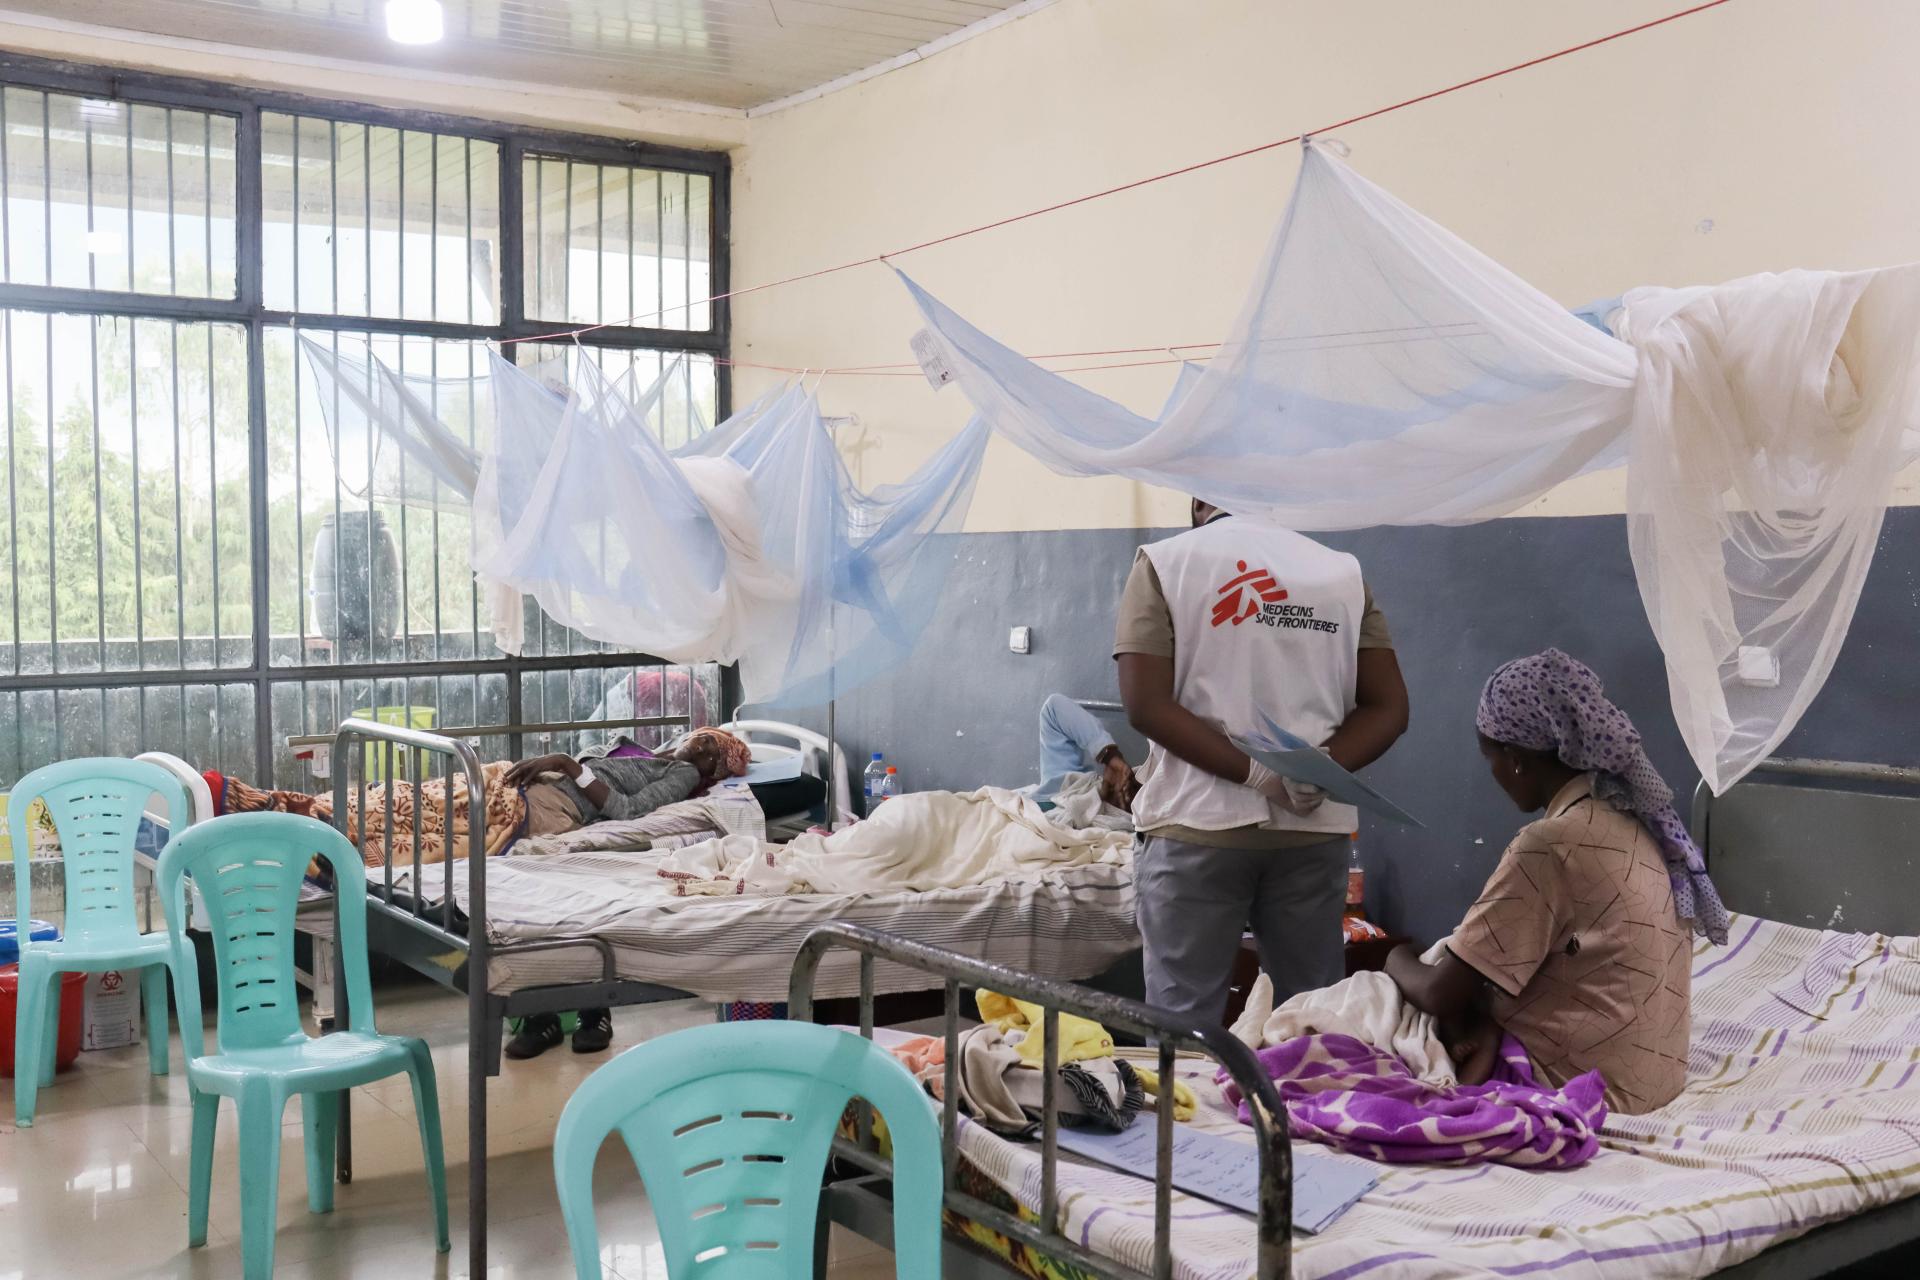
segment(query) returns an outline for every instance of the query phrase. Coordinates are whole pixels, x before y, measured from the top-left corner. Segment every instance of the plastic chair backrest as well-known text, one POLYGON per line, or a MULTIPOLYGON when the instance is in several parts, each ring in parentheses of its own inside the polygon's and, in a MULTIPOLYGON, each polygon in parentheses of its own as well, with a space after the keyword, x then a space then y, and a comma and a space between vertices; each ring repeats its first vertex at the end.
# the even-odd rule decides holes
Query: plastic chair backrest
POLYGON ((811 1277, 818 1201, 832 1138, 850 1098, 863 1096, 884 1116, 893 1139, 895 1246, 898 1274, 928 1280, 939 1277, 942 1158, 933 1102, 892 1054, 855 1034, 810 1024, 772 1021, 719 1024, 683 1030, 629 1049, 579 1085, 564 1110, 555 1137, 556 1183, 579 1275, 599 1275, 591 1176, 598 1151, 609 1133, 619 1130, 646 1186, 671 1277, 699 1280, 778 1276, 811 1277))
POLYGON ((374 1031, 365 934, 365 872, 360 853, 332 826, 309 817, 272 812, 227 815, 188 828, 168 840, 156 872, 170 930, 177 939, 175 962, 183 966, 176 996, 195 1008, 181 1010, 182 1028, 200 1026, 194 954, 182 928, 185 882, 189 876, 209 907, 218 1007, 217 1039, 222 1051, 267 1047, 306 1037, 299 1016, 294 964, 294 926, 300 886, 313 857, 325 858, 332 869, 338 913, 336 948, 346 978, 351 1030, 374 1031))
POLYGON ((13 848, 21 937, 25 939, 31 914, 29 862, 31 847, 28 818, 33 799, 43 799, 58 831, 65 874, 65 936, 70 940, 111 942, 140 933, 134 891, 134 846, 142 818, 152 795, 163 795, 173 824, 184 828, 190 813, 185 787, 166 770, 148 763, 111 757, 77 759, 53 763, 31 772, 13 787, 7 814, 13 848))

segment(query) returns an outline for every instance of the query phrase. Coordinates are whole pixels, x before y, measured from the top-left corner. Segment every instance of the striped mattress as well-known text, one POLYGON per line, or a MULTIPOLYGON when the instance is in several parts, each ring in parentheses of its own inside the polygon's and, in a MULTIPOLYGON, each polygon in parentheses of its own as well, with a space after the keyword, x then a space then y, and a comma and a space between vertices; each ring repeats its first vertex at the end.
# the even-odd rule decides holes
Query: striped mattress
MULTIPOLYGON (((1600 1154, 1583 1169, 1542 1174, 1494 1164, 1467 1168, 1372 1165, 1380 1185, 1322 1235, 1296 1237, 1293 1273, 1304 1280, 1481 1276, 1702 1277, 1807 1231, 1920 1192, 1920 939, 1810 930, 1751 917, 1735 917, 1730 946, 1695 951, 1690 1082, 1680 1097, 1658 1112, 1608 1121, 1600 1154)), ((1093 1251, 1147 1270, 1152 1263, 1152 1183, 1064 1163, 1060 1169, 1063 1230, 1093 1251)), ((1176 1193, 1173 1211, 1175 1274, 1185 1280, 1240 1280, 1253 1274, 1254 1232, 1250 1218, 1176 1193)), ((1039 1202, 1040 1164, 1036 1147, 1012 1144, 968 1123, 960 1132, 960 1151, 975 1171, 1026 1206, 1039 1202)), ((1201 1128, 1249 1137, 1219 1102, 1207 1064, 1183 1061, 1182 1072, 1202 1094, 1201 1128)), ((1359 1160, 1316 1147, 1314 1152, 1336 1160, 1359 1160)))

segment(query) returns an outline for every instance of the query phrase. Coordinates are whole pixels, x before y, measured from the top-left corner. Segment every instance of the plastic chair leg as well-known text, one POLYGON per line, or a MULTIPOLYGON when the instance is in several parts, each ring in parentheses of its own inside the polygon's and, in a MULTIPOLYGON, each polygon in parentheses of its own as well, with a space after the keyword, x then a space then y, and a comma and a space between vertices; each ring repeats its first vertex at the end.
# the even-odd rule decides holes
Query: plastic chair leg
POLYGON ((219 1102, 218 1096, 196 1092, 191 1093, 192 1107, 192 1122, 189 1201, 189 1247, 203 1247, 207 1240, 210 1191, 219 1102))
POLYGON ((58 977, 23 954, 18 978, 14 1060, 16 1073, 14 1083, 16 1126, 23 1128, 31 1126, 35 1116, 37 1093, 42 1073, 48 1064, 44 1041, 47 1028, 45 1004, 48 988, 58 977))
POLYGON ((429 1049, 424 1042, 417 1041, 411 1046, 408 1072, 412 1087, 430 1192, 435 1210, 437 1251, 445 1253, 451 1250, 444 1159, 436 1080, 429 1049))
POLYGON ((277 1224, 277 1199, 284 1098, 264 1083, 257 1087, 244 1089, 237 1102, 239 1133, 239 1169, 241 1185, 241 1221, 243 1272, 247 1280, 270 1280, 273 1270, 277 1224))
POLYGON ((56 971, 46 975, 44 990, 44 1026, 41 1044, 43 1059, 39 1080, 42 1084, 53 1083, 58 1073, 58 1045, 61 1004, 64 995, 63 974, 56 971))
POLYGON ((331 1213, 334 1208, 334 1162, 341 1093, 329 1092, 303 1094, 300 1099, 305 1137, 305 1158, 310 1212, 317 1214, 331 1213))
POLYGON ((168 1000, 168 970, 164 964, 157 963, 146 966, 141 972, 141 980, 148 1042, 150 1074, 157 1076, 167 1075, 169 1071, 168 1000))

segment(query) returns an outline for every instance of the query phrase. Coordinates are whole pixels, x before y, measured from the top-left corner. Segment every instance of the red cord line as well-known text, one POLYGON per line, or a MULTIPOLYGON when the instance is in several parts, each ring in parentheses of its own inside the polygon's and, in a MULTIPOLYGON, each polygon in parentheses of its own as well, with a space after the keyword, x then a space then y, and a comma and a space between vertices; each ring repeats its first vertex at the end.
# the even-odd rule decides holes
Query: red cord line
MULTIPOLYGON (((1364 122, 1616 41, 1728 4, 1732 0, 1708 0, 1697 5, 1571 46, 1297 134, 1197 162, 889 251, 835 265, 711 295, 706 299, 612 321, 501 341, 501 345, 523 342, 560 340, 612 327, 618 327, 717 302, 867 266, 937 246, 1293 144, 1306 137, 1364 122)), ((833 372, 878 372, 878 365, 833 372)), ((1141 349, 1161 352, 1163 347, 1141 349)))

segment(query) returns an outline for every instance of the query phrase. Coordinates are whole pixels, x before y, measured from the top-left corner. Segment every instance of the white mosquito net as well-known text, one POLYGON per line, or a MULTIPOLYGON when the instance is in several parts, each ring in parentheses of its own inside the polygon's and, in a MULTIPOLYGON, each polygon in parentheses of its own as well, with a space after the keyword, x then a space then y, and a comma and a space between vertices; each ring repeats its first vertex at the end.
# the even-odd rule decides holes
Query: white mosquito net
POLYGON ((466 395, 468 379, 405 380, 366 353, 346 354, 309 341, 304 346, 334 438, 374 460, 356 493, 416 504, 448 501, 447 492, 415 478, 423 468, 471 509, 473 570, 488 594, 498 645, 518 652, 524 594, 556 621, 595 639, 678 662, 739 662, 745 700, 764 705, 811 705, 891 669, 908 653, 930 619, 954 555, 935 535, 959 531, 964 520, 990 431, 976 420, 904 481, 862 493, 846 470, 813 397, 791 384, 671 452, 662 441, 658 410, 680 381, 673 365, 647 386, 607 378, 590 360, 577 361, 570 378, 560 360, 524 368, 493 356, 483 394, 496 419, 472 449, 428 408, 466 395))
POLYGON ((443 420, 435 406, 456 404, 472 414, 476 425, 491 418, 485 379, 438 379, 398 373, 372 356, 364 343, 331 347, 304 335, 299 339, 314 378, 342 489, 362 499, 445 509, 464 509, 471 500, 479 476, 480 450, 443 420))
POLYGON ((1632 553, 1649 619, 1666 657, 1674 712, 1691 753, 1712 789, 1723 791, 1780 743, 1830 672, 1856 605, 1896 470, 1916 447, 1916 342, 1920 335, 1920 269, 1756 276, 1713 288, 1632 290, 1614 306, 1573 313, 1349 169, 1322 146, 1308 146, 1291 201, 1230 338, 1200 375, 1183 375, 1158 418, 1144 418, 1035 364, 990 338, 903 276, 954 379, 991 426, 1064 475, 1121 474, 1303 530, 1478 521, 1509 513, 1580 472, 1627 463, 1632 553))

